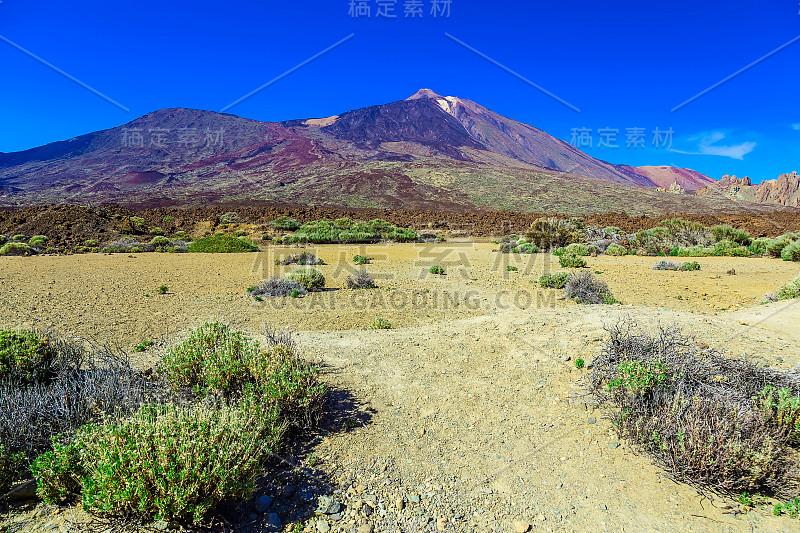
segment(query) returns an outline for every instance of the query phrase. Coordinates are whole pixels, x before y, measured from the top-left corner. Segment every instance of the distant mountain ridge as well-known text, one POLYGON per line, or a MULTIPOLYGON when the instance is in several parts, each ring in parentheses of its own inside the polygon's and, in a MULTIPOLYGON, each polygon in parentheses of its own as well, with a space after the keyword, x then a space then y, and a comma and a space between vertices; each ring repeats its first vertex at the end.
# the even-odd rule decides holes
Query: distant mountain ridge
POLYGON ((424 88, 406 100, 352 110, 328 117, 265 123, 228 114, 181 108, 165 109, 149 113, 127 124, 20 152, 0 154, 0 205, 82 202, 176 204, 247 199, 298 204, 310 203, 349 206, 384 206, 435 209, 519 209, 523 198, 543 206, 568 205, 569 198, 555 200, 553 191, 542 189, 541 184, 557 182, 591 199, 591 180, 599 180, 614 198, 632 194, 615 191, 614 185, 647 189, 670 185, 670 178, 691 192, 714 181, 692 170, 667 167, 631 167, 598 160, 539 129, 502 116, 470 100, 441 95, 424 88))

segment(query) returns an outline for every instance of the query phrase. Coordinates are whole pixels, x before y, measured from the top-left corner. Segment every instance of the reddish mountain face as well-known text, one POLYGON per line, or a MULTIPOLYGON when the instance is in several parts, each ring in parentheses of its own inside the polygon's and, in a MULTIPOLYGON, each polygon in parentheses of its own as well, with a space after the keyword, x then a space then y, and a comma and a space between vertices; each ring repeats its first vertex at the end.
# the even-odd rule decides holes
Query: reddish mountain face
MULTIPOLYGON (((401 206, 407 201, 417 208, 478 207, 485 205, 448 181, 476 179, 477 174, 497 176, 499 192, 520 186, 511 172, 522 173, 533 183, 540 176, 567 180, 577 187, 592 187, 583 178, 601 180, 614 184, 653 187, 674 176, 688 190, 709 178, 693 171, 666 167, 633 168, 598 160, 534 127, 506 118, 472 101, 433 93, 425 88, 406 100, 363 108, 320 119, 304 119, 281 122, 262 122, 214 112, 179 108, 155 111, 124 125, 21 152, 0 154, 0 205, 18 205, 69 201, 181 203, 230 199, 329 203, 346 205, 401 206)), ((505 206, 501 197, 492 199, 492 206, 505 206)))
POLYGON ((625 168, 630 170, 647 178, 660 187, 668 188, 675 183, 688 191, 695 191, 700 188, 715 184, 715 180, 705 175, 690 169, 665 166, 652 166, 630 167, 621 164, 619 168, 625 168))

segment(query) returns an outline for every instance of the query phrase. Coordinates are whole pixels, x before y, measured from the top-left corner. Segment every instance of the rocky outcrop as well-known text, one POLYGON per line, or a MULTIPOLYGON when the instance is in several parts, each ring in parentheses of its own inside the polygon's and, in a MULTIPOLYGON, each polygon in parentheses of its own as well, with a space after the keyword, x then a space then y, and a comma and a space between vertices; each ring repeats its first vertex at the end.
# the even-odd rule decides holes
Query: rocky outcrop
POLYGON ((796 171, 781 175, 778 179, 765 181, 758 186, 756 193, 756 200, 760 203, 768 203, 794 207, 800 207, 800 177, 796 171))

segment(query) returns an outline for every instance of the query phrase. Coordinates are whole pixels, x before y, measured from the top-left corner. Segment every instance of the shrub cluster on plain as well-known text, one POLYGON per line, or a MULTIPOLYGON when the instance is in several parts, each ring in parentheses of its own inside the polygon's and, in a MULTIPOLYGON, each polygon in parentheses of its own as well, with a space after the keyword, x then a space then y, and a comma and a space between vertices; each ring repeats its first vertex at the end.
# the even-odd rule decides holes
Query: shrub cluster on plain
POLYGON ((206 323, 167 351, 152 376, 132 369, 123 357, 102 349, 91 353, 76 345, 27 332, 0 332, 0 356, 3 370, 0 376, 0 480, 6 487, 15 480, 32 474, 38 483, 37 493, 48 503, 79 501, 86 510, 104 516, 120 515, 200 522, 224 499, 250 497, 267 459, 279 449, 291 428, 312 428, 319 422, 326 389, 317 380, 317 369, 303 360, 288 334, 264 329, 265 344, 222 323, 206 323))

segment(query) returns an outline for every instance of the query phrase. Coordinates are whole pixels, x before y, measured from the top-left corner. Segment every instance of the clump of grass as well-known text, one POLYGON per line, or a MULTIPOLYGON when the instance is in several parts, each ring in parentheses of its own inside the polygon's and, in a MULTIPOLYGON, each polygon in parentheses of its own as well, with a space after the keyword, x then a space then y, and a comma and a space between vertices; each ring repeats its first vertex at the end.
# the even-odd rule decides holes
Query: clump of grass
POLYGON ((20 242, 9 242, 0 247, 0 256, 15 256, 30 255, 36 252, 32 247, 27 244, 20 242))
POLYGON ((510 272, 513 271, 517 271, 519 270, 518 267, 511 265, 507 265, 506 268, 506 270, 510 272))
POLYGON ((371 325, 371 329, 376 329, 374 330, 383 329, 391 329, 392 327, 391 323, 383 318, 378 317, 373 320, 371 325))
POLYGON ((31 246, 39 246, 46 243, 48 239, 47 236, 43 235, 37 235, 32 237, 31 237, 28 243, 31 246))
POLYGON ((800 518, 800 497, 796 497, 785 502, 775 504, 773 508, 773 514, 776 516, 786 515, 795 519, 800 518))
POLYGON ((286 275, 286 279, 295 281, 308 291, 318 291, 325 288, 325 278, 321 271, 313 267, 307 266, 294 268, 290 273, 286 275))
POLYGON ((583 268, 587 266, 585 259, 580 256, 569 254, 558 255, 559 259, 559 263, 562 268, 583 268))
POLYGON ((444 268, 439 265, 434 265, 429 268, 429 272, 432 274, 439 275, 443 275, 446 273, 445 272, 444 268))
POLYGON ((565 294, 579 303, 590 304, 609 304, 618 303, 605 282, 595 277, 591 272, 579 271, 570 274, 564 286, 565 294))
POLYGON ((287 216, 280 216, 270 222, 270 225, 277 229, 285 231, 294 231, 300 228, 301 225, 296 219, 290 218, 287 216))
POLYGON ((355 255, 353 258, 354 263, 355 263, 359 265, 364 265, 368 264, 372 262, 372 258, 360 255, 355 255))
POLYGON ((374 280, 367 270, 363 269, 348 277, 346 281, 346 285, 348 289, 367 289, 376 288, 377 286, 374 280))
POLYGON ((163 284, 156 288, 156 292, 159 294, 163 294, 161 295, 167 294, 168 290, 168 288, 167 286, 163 284))
POLYGON ((203 238, 193 242, 188 246, 187 251, 193 253, 231 253, 254 252, 258 251, 258 246, 247 238, 238 238, 227 235, 215 235, 209 237, 203 238))
POLYGON ((249 288, 248 291, 253 297, 257 299, 265 297, 293 297, 295 298, 304 296, 308 292, 305 287, 296 281, 276 276, 274 276, 260 282, 257 286, 249 288))
POLYGON ((293 264, 300 265, 323 265, 326 263, 314 254, 309 252, 302 252, 298 254, 292 254, 280 260, 276 260, 276 263, 283 265, 289 265, 293 264))
POLYGON ((612 243, 606 248, 605 253, 606 255, 615 256, 623 256, 629 253, 627 249, 623 246, 615 243, 612 243))
POLYGON ((571 273, 563 271, 561 272, 556 272, 551 274, 545 273, 541 275, 538 281, 540 287, 545 288, 562 289, 564 286, 571 273))
POLYGON ((641 331, 627 319, 609 327, 610 338, 602 355, 595 359, 587 384, 590 393, 599 406, 605 409, 618 435, 632 443, 637 450, 651 456, 672 478, 704 489, 733 495, 743 492, 773 494, 781 497, 793 497, 800 488, 800 459, 797 452, 800 441, 800 378, 796 372, 783 372, 760 367, 747 361, 724 356, 713 349, 702 346, 673 326, 664 326, 652 333, 641 331))

